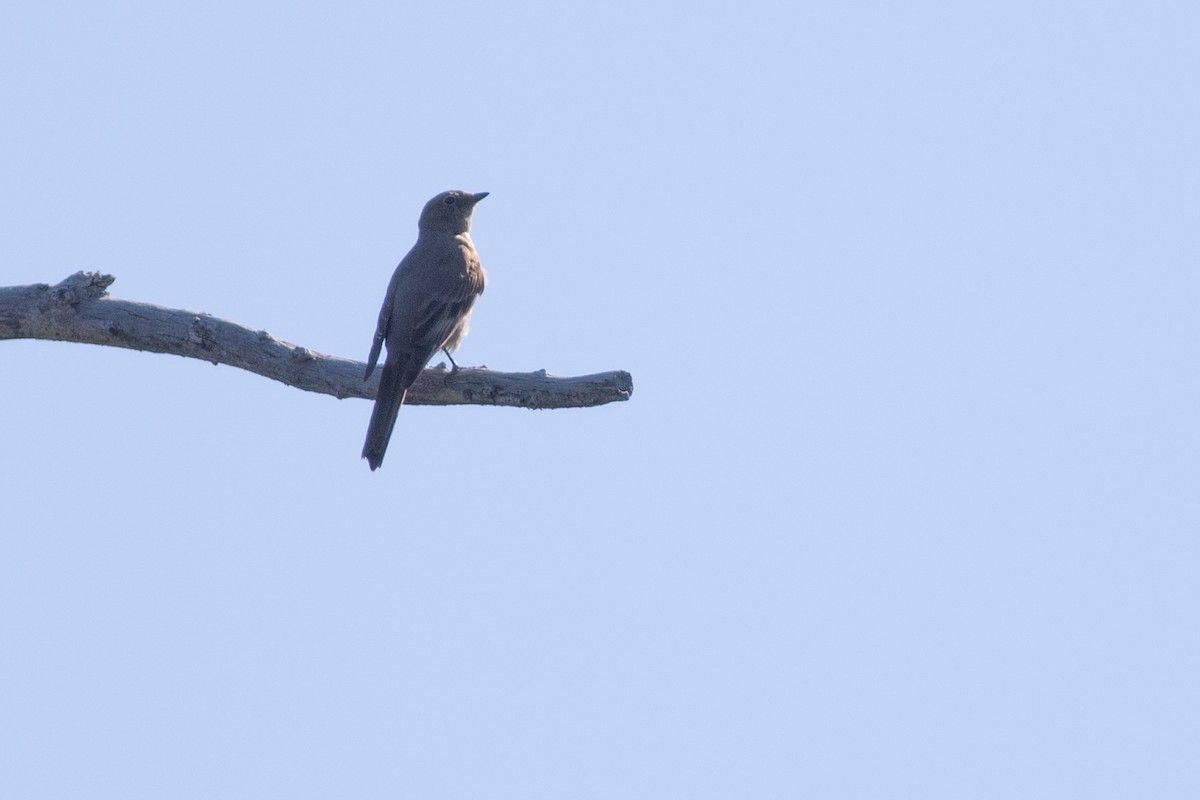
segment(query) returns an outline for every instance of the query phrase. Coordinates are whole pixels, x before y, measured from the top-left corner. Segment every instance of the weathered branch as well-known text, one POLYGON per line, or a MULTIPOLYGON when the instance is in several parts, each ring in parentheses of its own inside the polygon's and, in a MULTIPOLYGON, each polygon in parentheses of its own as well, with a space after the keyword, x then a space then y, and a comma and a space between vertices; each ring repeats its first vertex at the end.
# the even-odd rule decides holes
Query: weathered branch
MULTIPOLYGON (((115 280, 112 275, 79 272, 54 285, 0 287, 0 339, 29 338, 97 344, 183 356, 241 368, 303 390, 345 397, 375 398, 381 370, 376 370, 369 381, 363 382, 364 362, 325 355, 207 314, 111 298, 106 290, 115 280)), ((541 409, 594 406, 630 398, 632 391, 631 375, 623 370, 578 377, 554 377, 542 370, 531 373, 505 373, 467 367, 453 374, 442 366, 425 370, 407 394, 406 405, 496 405, 541 409)))

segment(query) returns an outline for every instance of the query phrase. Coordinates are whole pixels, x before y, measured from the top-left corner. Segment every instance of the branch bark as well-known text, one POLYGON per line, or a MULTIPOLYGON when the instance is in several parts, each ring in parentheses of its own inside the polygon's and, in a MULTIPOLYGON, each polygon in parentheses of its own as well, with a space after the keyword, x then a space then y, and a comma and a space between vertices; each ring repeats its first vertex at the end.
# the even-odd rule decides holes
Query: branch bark
MULTIPOLYGON (((369 381, 363 381, 364 362, 326 355, 210 315, 113 298, 106 291, 116 278, 96 272, 77 272, 54 286, 43 284, 0 288, 0 339, 28 338, 96 344, 183 356, 244 369, 300 389, 339 397, 375 398, 381 370, 377 369, 369 381)), ((633 388, 630 373, 615 371, 576 377, 551 376, 545 370, 529 373, 509 373, 467 367, 453 373, 442 365, 425 369, 405 398, 408 405, 493 405, 541 409, 595 406, 629 399, 633 388)))

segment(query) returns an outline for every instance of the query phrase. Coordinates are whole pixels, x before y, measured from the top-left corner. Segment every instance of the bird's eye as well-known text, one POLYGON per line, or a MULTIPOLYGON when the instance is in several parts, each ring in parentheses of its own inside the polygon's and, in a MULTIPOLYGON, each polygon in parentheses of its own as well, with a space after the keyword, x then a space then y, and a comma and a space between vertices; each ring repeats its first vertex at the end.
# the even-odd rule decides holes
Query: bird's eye
POLYGON ((443 201, 445 205, 450 206, 454 205, 456 202, 456 198, 453 196, 447 196, 443 201))

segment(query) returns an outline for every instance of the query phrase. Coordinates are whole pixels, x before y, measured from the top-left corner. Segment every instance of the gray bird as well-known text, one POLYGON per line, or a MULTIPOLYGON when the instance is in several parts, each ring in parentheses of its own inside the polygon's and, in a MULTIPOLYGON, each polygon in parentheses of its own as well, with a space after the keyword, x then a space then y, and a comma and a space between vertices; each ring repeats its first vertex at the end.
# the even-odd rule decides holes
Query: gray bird
POLYGON ((367 364, 364 380, 368 379, 376 366, 383 344, 387 343, 387 356, 362 454, 373 471, 381 465, 399 411, 408 390, 433 354, 442 348, 456 371, 458 366, 450 355, 464 337, 475 300, 484 291, 485 275, 469 233, 473 207, 489 193, 472 194, 461 191, 446 191, 427 202, 418 221, 418 240, 393 273, 383 302, 367 364))

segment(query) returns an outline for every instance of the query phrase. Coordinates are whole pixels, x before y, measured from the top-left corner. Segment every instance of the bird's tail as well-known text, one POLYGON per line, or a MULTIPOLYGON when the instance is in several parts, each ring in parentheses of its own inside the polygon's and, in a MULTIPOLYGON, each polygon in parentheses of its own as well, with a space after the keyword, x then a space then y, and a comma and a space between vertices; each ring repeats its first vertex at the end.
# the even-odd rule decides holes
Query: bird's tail
POLYGON ((389 442, 400 408, 404 401, 407 391, 402 384, 401 369, 394 359, 389 359, 384 366, 378 391, 361 457, 367 458, 371 471, 376 470, 381 464, 389 442))

